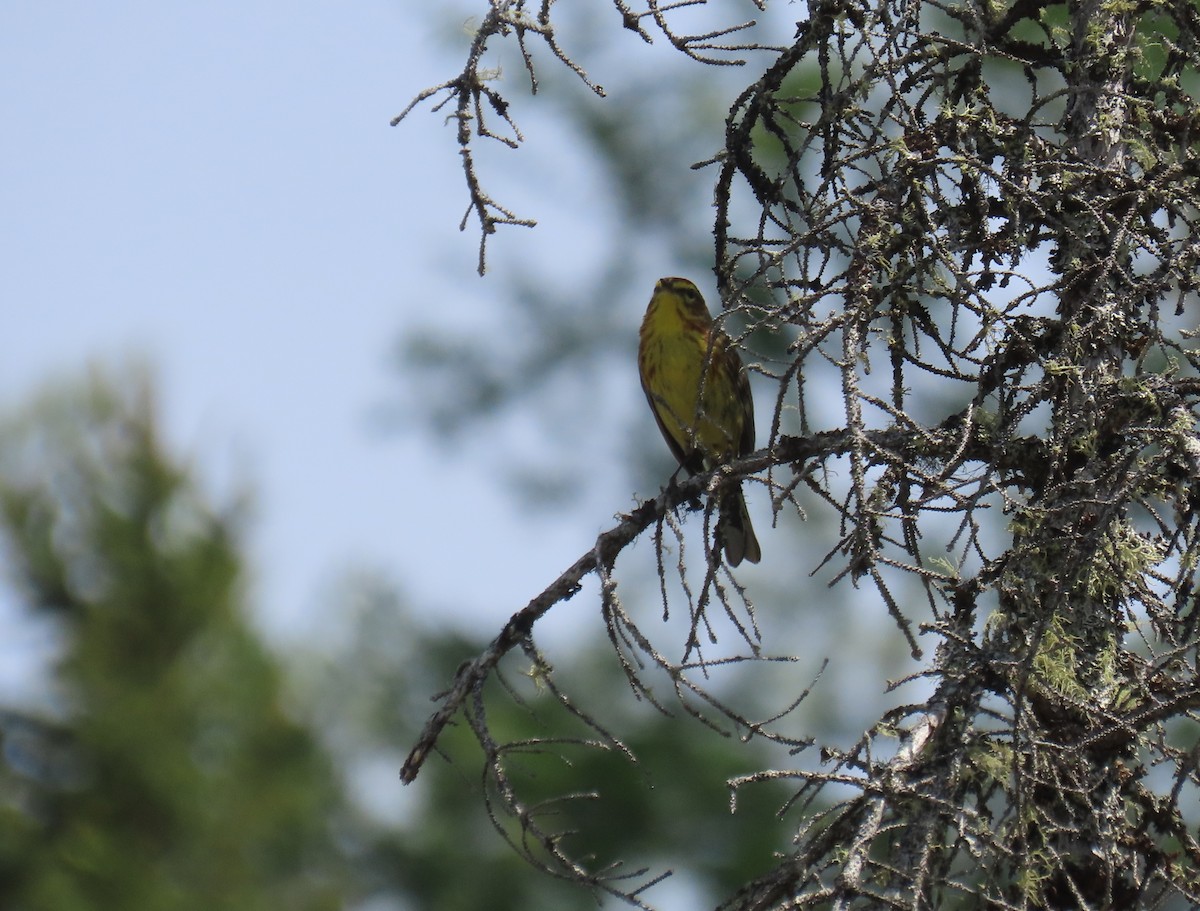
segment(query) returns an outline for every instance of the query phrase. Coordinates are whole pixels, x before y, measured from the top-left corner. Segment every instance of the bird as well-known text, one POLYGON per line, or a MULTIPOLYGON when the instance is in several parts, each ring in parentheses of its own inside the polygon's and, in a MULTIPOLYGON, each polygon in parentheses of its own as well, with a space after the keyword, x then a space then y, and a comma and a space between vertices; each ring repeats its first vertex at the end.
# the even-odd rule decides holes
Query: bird
MULTIPOLYGON (((657 423, 673 455, 690 477, 751 453, 755 444, 753 401, 747 371, 731 339, 714 323, 697 285, 684 277, 662 277, 656 284, 639 331, 638 365, 641 383, 657 423)), ((725 485, 718 495, 717 540, 723 547, 727 562, 736 568, 743 560, 758 564, 762 553, 748 514, 740 482, 725 485)))

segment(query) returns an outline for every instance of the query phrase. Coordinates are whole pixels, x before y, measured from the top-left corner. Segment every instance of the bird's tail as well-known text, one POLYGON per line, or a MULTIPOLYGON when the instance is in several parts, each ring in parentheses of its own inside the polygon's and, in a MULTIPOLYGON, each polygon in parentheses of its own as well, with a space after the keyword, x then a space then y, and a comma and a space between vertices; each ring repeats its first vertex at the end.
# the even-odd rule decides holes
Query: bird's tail
POLYGON ((761 549, 754 532, 740 485, 730 487, 721 497, 716 533, 718 541, 722 543, 727 562, 736 568, 744 559, 751 563, 758 563, 761 558, 761 549))

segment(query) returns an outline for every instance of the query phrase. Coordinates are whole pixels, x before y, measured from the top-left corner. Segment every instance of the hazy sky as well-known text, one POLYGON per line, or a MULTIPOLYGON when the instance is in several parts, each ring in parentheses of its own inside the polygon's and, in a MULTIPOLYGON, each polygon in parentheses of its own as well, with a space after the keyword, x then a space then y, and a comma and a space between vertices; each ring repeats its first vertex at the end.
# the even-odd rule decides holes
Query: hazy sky
POLYGON ((457 232, 466 199, 453 132, 423 109, 396 129, 387 123, 421 87, 448 78, 461 63, 434 33, 425 4, 304 2, 287 4, 240 0, 199 5, 55 2, 4 5, 0 12, 0 110, 6 139, 0 153, 0 403, 7 412, 48 379, 79 376, 84 366, 142 360, 153 368, 169 442, 211 488, 228 495, 247 480, 259 494, 250 538, 260 604, 272 632, 305 631, 331 607, 330 587, 346 566, 371 565, 385 569, 422 608, 480 611, 496 625, 585 549, 606 515, 576 533, 525 515, 497 486, 478 447, 455 459, 418 433, 383 436, 371 430, 370 411, 396 394, 401 379, 387 357, 406 327, 435 313, 444 324, 464 324, 501 288, 474 273, 477 234, 457 232))
MULTIPOLYGON (((384 403, 424 393, 391 360, 404 334, 431 322, 462 332, 491 332, 508 269, 528 266, 569 305, 571 290, 602 268, 613 225, 595 165, 554 118, 552 100, 531 97, 516 46, 495 41, 485 64, 501 72, 529 144, 518 151, 494 150, 482 159, 489 189, 540 225, 503 230, 491 240, 489 276, 475 275, 478 229, 457 230, 467 203, 454 129, 426 104, 395 129, 388 123, 418 91, 462 70, 468 17, 428 3, 223 0, 201 6, 129 2, 110 5, 52 2, 0 5, 0 111, 7 140, 0 149, 0 409, 8 413, 46 381, 83 376, 88 366, 145 362, 156 380, 167 441, 220 502, 248 484, 257 495, 248 541, 256 612, 277 643, 319 632, 341 605, 336 585, 346 570, 365 567, 386 573, 421 617, 454 618, 489 634, 582 554, 635 498, 621 464, 632 412, 641 417, 640 432, 657 438, 632 365, 566 379, 613 452, 597 454, 594 439, 580 442, 567 468, 578 473, 571 503, 552 514, 528 509, 506 489, 496 437, 527 444, 537 436, 529 415, 516 412, 458 441, 453 453, 415 426, 383 434, 371 418, 384 403)), ((639 66, 696 77, 694 67, 662 40, 650 46, 615 26, 612 40, 559 35, 610 86, 639 66)), ((28 658, 47 651, 46 631, 13 624, 13 599, 0 585, 0 690, 28 681, 28 658)), ((622 268, 632 287, 651 289, 655 277, 676 272, 653 237, 637 238, 622 268)), ((548 617, 554 626, 585 634, 580 617, 598 624, 587 596, 548 617)), ((628 321, 631 341, 646 299, 613 301, 615 326, 628 321)), ((546 54, 542 79, 576 79, 546 54)), ((761 533, 769 526, 765 498, 750 495, 761 533)), ((712 173, 686 171, 704 199, 712 173)), ((712 143, 721 141, 721 111, 714 107, 712 143)), ((462 0, 457 9, 481 11, 485 3, 462 0)))

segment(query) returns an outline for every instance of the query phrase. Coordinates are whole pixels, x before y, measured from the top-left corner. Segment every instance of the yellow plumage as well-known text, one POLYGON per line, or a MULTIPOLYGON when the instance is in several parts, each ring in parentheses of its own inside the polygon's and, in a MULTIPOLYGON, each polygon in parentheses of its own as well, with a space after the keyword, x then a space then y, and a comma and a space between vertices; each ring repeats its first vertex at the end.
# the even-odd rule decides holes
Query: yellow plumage
MULTIPOLYGON (((747 374, 739 356, 727 335, 715 326, 698 288, 688 279, 673 277, 659 279, 642 323, 639 342, 639 369, 642 385, 657 422, 673 454, 690 475, 702 472, 754 451, 753 403, 747 374)), ((757 564, 762 555, 747 512, 740 484, 727 486, 720 494, 717 534, 730 564, 736 567, 744 559, 757 564)))

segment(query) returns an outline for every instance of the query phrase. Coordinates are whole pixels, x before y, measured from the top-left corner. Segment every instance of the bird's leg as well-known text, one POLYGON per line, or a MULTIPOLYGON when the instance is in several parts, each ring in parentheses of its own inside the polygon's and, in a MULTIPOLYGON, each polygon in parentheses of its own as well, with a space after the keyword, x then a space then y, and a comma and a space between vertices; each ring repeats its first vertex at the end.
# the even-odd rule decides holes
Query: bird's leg
MULTIPOLYGON (((682 464, 677 467, 668 480, 667 490, 672 492, 678 485, 678 480, 680 473, 686 467, 682 464)), ((688 499, 685 504, 680 504, 686 506, 689 511, 698 511, 704 507, 698 494, 688 499)))

